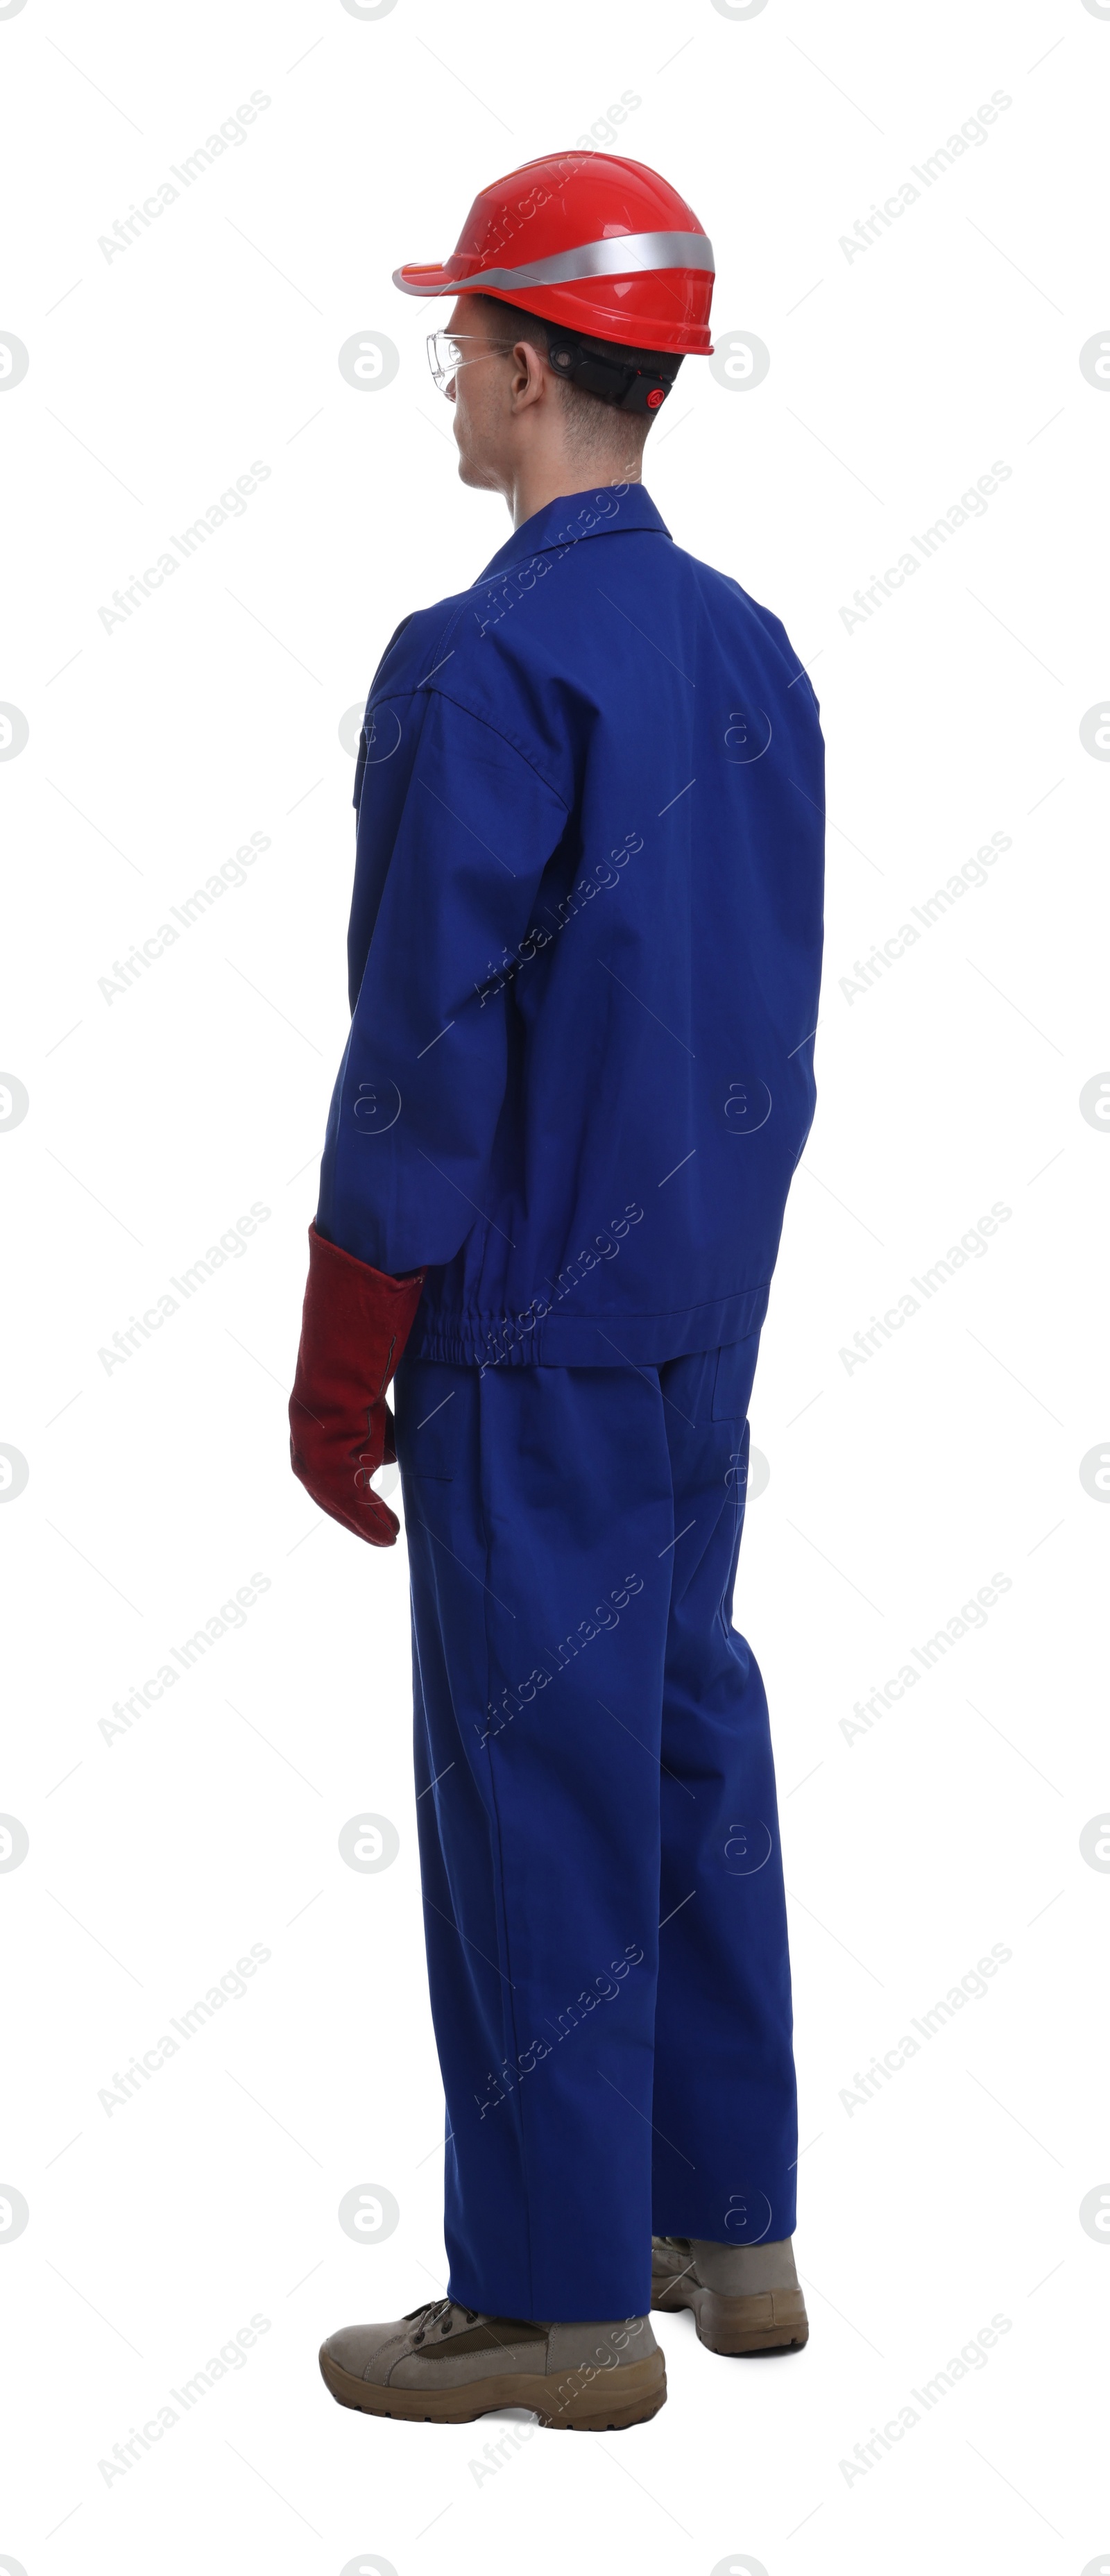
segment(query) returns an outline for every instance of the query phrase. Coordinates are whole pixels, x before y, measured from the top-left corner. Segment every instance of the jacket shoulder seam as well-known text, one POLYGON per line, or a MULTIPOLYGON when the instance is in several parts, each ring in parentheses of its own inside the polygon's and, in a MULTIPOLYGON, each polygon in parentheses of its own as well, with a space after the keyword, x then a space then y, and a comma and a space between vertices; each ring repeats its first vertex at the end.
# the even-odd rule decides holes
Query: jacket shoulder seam
POLYGON ((439 695, 505 743, 533 772, 566 814, 571 810, 567 800, 542 768, 531 750, 521 739, 497 724, 484 712, 453 691, 438 684, 434 688, 425 683, 402 694, 414 696, 423 692, 429 696, 439 695))

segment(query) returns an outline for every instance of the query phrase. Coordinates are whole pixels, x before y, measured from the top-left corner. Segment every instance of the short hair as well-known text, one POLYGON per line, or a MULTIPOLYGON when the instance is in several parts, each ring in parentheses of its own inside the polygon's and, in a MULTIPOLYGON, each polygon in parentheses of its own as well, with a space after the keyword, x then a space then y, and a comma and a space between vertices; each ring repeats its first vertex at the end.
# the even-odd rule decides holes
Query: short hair
MULTIPOLYGON (((579 447, 641 451, 656 413, 623 411, 599 394, 553 370, 572 445, 579 447)), ((482 294, 479 299, 496 322, 502 338, 509 329, 512 335, 506 346, 522 338, 550 363, 551 338, 560 326, 519 306, 482 294)), ((600 341, 590 336, 590 349, 620 365, 655 354, 627 348, 619 343, 600 341)), ((682 358, 658 352, 659 371, 673 381, 682 358)), ((582 335, 574 332, 570 337, 580 339, 582 335)))

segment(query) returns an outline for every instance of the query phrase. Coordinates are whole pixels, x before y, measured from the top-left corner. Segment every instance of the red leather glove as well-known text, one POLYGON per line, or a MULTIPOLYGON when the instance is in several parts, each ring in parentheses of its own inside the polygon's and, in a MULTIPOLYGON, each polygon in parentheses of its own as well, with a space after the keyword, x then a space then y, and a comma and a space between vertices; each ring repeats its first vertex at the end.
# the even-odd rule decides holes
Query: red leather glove
POLYGON ((412 1327, 425 1276, 424 1269, 398 1279, 382 1273, 327 1242, 312 1225, 309 1230, 310 1260, 295 1381, 289 1405, 291 1467, 320 1508, 373 1546, 393 1546, 400 1524, 389 1506, 371 1489, 371 1478, 384 1462, 393 1461, 392 1416, 384 1398, 412 1327))

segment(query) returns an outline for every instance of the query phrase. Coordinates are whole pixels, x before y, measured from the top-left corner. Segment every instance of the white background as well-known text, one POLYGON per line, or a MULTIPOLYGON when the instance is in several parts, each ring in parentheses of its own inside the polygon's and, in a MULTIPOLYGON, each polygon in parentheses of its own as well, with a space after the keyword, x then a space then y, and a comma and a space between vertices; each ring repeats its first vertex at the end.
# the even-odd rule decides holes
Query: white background
POLYGON ((7 966, 1 1059, 31 1100, 0 1146, 7 1207, 2 1438, 30 1464, 0 1523, 9 1564, 2 1808, 27 1827, 29 1855, 0 1881, 6 1951, 2 2179, 24 2194, 30 2223, 1 2237, 5 2452, 0 2564, 44 2572, 480 2568, 766 2569, 769 2576, 1004 2566, 1011 2576, 1108 2566, 1110 2518, 1096 2491, 1091 2336, 1110 2249, 1078 2216, 1110 2166, 1091 2095, 1106 1971, 1096 1965, 1110 1886, 1078 1846, 1109 1797, 1091 1621, 1110 1525, 1079 1464, 1110 1437, 1098 1220, 1110 1140, 1078 1095, 1108 1064, 1104 813, 1110 774, 1078 735, 1107 681, 1103 578, 1093 561, 1110 405, 1077 358, 1109 321, 1095 177, 1104 156, 1110 13, 1076 0, 945 0, 925 11, 780 0, 735 23, 707 0, 532 9, 410 0, 366 24, 332 0, 88 12, 65 0, 0 9, 7 260, 0 324, 30 351, 26 377, 1 396, 9 618, 0 683, 30 739, 0 770, 7 966), (772 1698, 792 1917, 802 2115, 798 2255, 813 2320, 809 2350, 789 2362, 724 2362, 665 2320, 670 2402, 650 2426, 591 2440, 526 2439, 480 2479, 471 2465, 504 2421, 448 2430, 369 2421, 335 2408, 315 2368, 321 2335, 356 2316, 394 2316, 441 2286, 440 2093, 425 1994, 411 1780, 406 1555, 361 1553, 289 1476, 285 1417, 323 1119, 346 1028, 344 937, 353 857, 352 764, 337 735, 400 615, 469 581, 510 531, 501 502, 462 490, 422 339, 447 313, 397 296, 391 269, 448 252, 479 185, 593 130, 677 184, 717 246, 717 332, 754 331, 772 353, 764 383, 736 393, 691 358, 647 450, 646 481, 674 535, 776 609, 814 674, 830 753, 828 935, 815 1128, 792 1196, 752 1411, 771 1480, 749 1512, 736 1605, 772 1698), (272 842, 243 885, 112 1001, 99 982, 255 830, 272 842), (110 2115, 97 2096, 255 1942, 271 1952, 247 1991, 110 2115), (849 1740, 840 1722, 999 1569, 1012 1588, 902 1704, 849 1740), (111 1741, 99 1722, 257 1570, 271 1588, 177 1688, 111 1741), (259 458, 271 477, 165 586, 107 632, 96 612, 259 458), (98 2465, 256 2312, 271 2322, 249 2359, 110 2484, 98 2465), (117 258, 97 242, 256 88, 271 100, 249 131, 117 258), (97 1353, 257 1200, 271 1211, 248 1246, 110 1373, 97 1353), (1013 844, 961 903, 861 995, 840 982, 995 831, 1013 844), (1013 1952, 990 1986, 860 2108, 840 2094, 995 1943, 1013 1952), (838 611, 1000 458, 1011 479, 860 627, 838 611), (849 261, 840 239, 998 89, 1011 106, 869 249, 849 261), (861 2476, 840 2465, 997 2312, 1011 2324, 989 2356, 861 2476), (839 1354, 998 1200, 1010 1219, 864 1366, 839 1354), (345 1867, 336 1837, 361 1804, 396 1823, 400 1857, 377 1876, 345 1867), (372 2181, 400 2204, 389 2242, 360 2247, 337 2224, 341 2194, 372 2181), (401 352, 394 383, 363 394, 339 375, 339 347, 368 330, 401 352))

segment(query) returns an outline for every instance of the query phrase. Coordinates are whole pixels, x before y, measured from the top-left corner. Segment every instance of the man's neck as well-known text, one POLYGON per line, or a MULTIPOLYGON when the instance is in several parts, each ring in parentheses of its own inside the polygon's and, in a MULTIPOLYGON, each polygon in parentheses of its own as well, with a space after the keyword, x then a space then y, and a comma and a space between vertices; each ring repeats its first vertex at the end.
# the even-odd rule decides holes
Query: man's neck
POLYGON ((621 465, 615 464, 610 454, 597 461, 591 473, 589 456, 567 454, 554 460, 523 466, 504 494, 516 530, 554 500, 578 491, 597 488, 614 483, 639 483, 642 479, 642 457, 636 454, 621 465))

